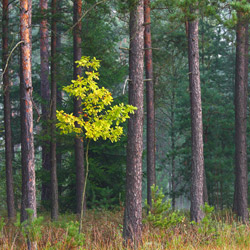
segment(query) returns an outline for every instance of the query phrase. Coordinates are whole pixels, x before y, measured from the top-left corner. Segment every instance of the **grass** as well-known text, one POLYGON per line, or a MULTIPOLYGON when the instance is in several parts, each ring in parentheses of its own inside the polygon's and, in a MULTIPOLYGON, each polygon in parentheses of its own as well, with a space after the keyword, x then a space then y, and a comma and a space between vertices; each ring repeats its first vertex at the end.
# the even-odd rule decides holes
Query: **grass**
MULTIPOLYGON (((235 221, 233 214, 229 211, 225 211, 218 213, 213 213, 209 219, 199 225, 191 225, 188 219, 188 214, 185 214, 185 219, 176 225, 167 228, 155 227, 149 222, 143 224, 143 234, 141 243, 138 249, 148 250, 169 249, 188 250, 199 249, 203 250, 246 249, 250 249, 250 230, 249 226, 240 224, 235 221)), ((32 230, 36 232, 32 237, 37 241, 38 250, 62 250, 73 249, 100 250, 113 250, 126 249, 123 245, 122 233, 123 215, 123 211, 117 211, 91 210, 86 213, 83 223, 84 235, 78 235, 78 223, 75 215, 61 215, 59 221, 52 223, 47 216, 37 222, 32 230)), ((26 250, 26 241, 24 235, 25 231, 17 224, 2 224, 2 228, 0 236, 0 249, 3 250, 26 250)))

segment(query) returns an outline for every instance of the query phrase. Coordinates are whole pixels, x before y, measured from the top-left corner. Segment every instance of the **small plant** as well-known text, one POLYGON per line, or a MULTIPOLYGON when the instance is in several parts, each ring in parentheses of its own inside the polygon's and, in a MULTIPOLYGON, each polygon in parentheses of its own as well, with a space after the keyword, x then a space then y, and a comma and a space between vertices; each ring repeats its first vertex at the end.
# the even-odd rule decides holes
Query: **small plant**
POLYGON ((96 82, 99 78, 98 70, 100 66, 100 61, 95 58, 91 59, 83 56, 80 61, 76 61, 78 67, 82 67, 87 70, 85 72, 86 78, 79 76, 76 80, 72 80, 72 84, 63 88, 64 91, 75 98, 82 100, 81 110, 77 116, 65 113, 63 110, 57 112, 57 117, 58 121, 57 126, 61 131, 62 134, 75 133, 77 137, 81 138, 83 140, 87 139, 86 156, 86 173, 82 199, 80 220, 79 229, 79 233, 81 233, 82 227, 83 209, 83 205, 86 189, 89 168, 88 153, 90 139, 95 141, 101 138, 104 140, 108 139, 112 142, 118 141, 123 133, 123 128, 120 124, 125 122, 129 118, 129 114, 134 112, 137 108, 131 105, 125 105, 122 103, 112 106, 113 98, 110 92, 104 87, 100 88, 96 82))
MULTIPOLYGON (((53 225, 60 229, 61 228, 63 228, 66 232, 65 236, 64 237, 64 242, 68 243, 70 246, 75 247, 82 247, 85 243, 85 236, 83 233, 79 233, 79 222, 77 221, 71 221, 67 222, 61 221, 63 222, 53 222, 53 225)), ((61 243, 62 245, 62 242, 58 242, 57 245, 58 248, 61 243)))
POLYGON ((6 224, 3 217, 1 217, 0 220, 0 234, 3 234, 3 229, 6 224))
POLYGON ((152 223, 154 227, 168 228, 172 226, 175 226, 180 223, 184 221, 185 217, 181 215, 178 211, 171 211, 171 201, 169 200, 163 201, 163 200, 165 196, 163 193, 162 189, 159 189, 158 186, 153 185, 151 188, 152 196, 152 207, 148 206, 147 200, 145 201, 147 209, 149 209, 149 212, 146 218, 143 222, 148 222, 152 223))
POLYGON ((26 210, 28 217, 28 219, 22 222, 20 220, 20 213, 18 213, 17 212, 16 221, 14 224, 18 229, 27 241, 28 245, 31 243, 34 243, 42 239, 42 231, 43 227, 42 226, 44 219, 42 216, 35 218, 33 216, 34 212, 32 209, 28 208, 26 210))
POLYGON ((205 236, 210 235, 216 236, 216 232, 218 231, 218 227, 223 225, 222 224, 222 223, 217 222, 213 217, 214 212, 214 208, 213 206, 209 206, 206 202, 202 208, 202 209, 205 215, 201 222, 200 223, 196 223, 193 221, 189 223, 198 227, 198 233, 205 236))

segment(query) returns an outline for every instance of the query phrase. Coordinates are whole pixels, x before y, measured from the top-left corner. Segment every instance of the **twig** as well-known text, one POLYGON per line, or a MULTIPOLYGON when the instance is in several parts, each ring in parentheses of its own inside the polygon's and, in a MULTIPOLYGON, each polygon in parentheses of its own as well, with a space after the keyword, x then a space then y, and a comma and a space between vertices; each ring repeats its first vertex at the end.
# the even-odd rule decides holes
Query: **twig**
POLYGON ((39 123, 41 116, 39 112, 38 108, 35 103, 32 97, 31 96, 32 103, 38 115, 37 123, 38 121, 39 123))
POLYGON ((80 218, 79 227, 79 235, 82 231, 82 225, 83 215, 84 207, 83 209, 85 197, 86 191, 86 186, 88 177, 89 169, 89 162, 88 157, 89 145, 90 141, 89 139, 87 143, 86 154, 86 173, 84 183, 84 187, 82 195, 81 210, 80 218))
POLYGON ((125 93, 126 87, 128 82, 130 81, 129 77, 127 77, 124 83, 123 90, 123 96, 125 93))
POLYGON ((103 0, 98 2, 92 6, 87 10, 86 11, 78 20, 73 26, 68 29, 65 33, 67 33, 73 29, 74 29, 77 24, 87 15, 90 11, 98 5, 107 1, 109 0, 103 0))
POLYGON ((3 73, 1 75, 2 78, 5 73, 7 69, 10 58, 15 49, 17 48, 19 44, 24 43, 24 41, 19 41, 14 47, 11 51, 7 59, 4 69, 3 73))
POLYGON ((121 50, 131 50, 129 48, 121 47, 118 48, 121 50))

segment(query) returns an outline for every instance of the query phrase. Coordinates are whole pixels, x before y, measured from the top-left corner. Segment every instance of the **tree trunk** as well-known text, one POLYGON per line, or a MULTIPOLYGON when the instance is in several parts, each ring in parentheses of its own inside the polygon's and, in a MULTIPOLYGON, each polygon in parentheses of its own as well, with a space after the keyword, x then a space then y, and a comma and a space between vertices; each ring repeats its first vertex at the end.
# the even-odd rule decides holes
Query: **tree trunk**
MULTIPOLYGON (((75 153, 76 175, 76 188, 77 202, 77 206, 76 210, 77 214, 81 214, 82 206, 82 196, 84 184, 84 151, 83 142, 80 138, 76 137, 75 140, 75 153)), ((80 60, 82 55, 81 46, 81 28, 82 30, 81 20, 79 23, 78 21, 82 15, 82 0, 75 0, 74 3, 74 24, 77 23, 73 31, 74 40, 74 79, 77 79, 77 76, 82 74, 82 70, 79 66, 78 68, 75 62, 75 61, 80 60)), ((75 97, 74 102, 74 115, 78 117, 82 109, 81 108, 81 99, 76 99, 75 97)))
POLYGON ((151 186, 156 184, 155 161, 155 121, 154 98, 154 92, 153 71, 152 52, 151 31, 151 27, 150 22, 151 24, 150 11, 150 0, 144 0, 144 23, 145 27, 144 36, 145 58, 146 82, 146 92, 147 114, 147 200, 150 207, 152 206, 151 195, 151 186))
POLYGON ((247 96, 248 74, 248 25, 245 23, 247 22, 244 18, 244 14, 238 11, 238 21, 236 31, 236 61, 235 84, 235 175, 236 173, 235 182, 234 207, 238 216, 244 223, 248 223, 248 209, 247 193, 248 189, 247 168, 247 139, 246 135, 247 125, 247 96))
MULTIPOLYGON (((57 164, 57 169, 59 173, 62 168, 62 148, 63 146, 61 142, 61 137, 57 138, 56 146, 57 150, 56 154, 57 164)), ((62 44, 61 39, 62 31, 59 26, 57 30, 57 42, 56 40, 57 46, 57 53, 61 54, 62 52, 62 44)), ((62 92, 60 88, 57 83, 57 109, 61 109, 62 107, 62 101, 63 97, 62 96, 62 92)), ((58 180, 58 198, 60 201, 60 196, 62 195, 63 189, 62 182, 61 184, 58 180)), ((59 61, 57 65, 57 70, 61 71, 60 58, 59 61)), ((62 5, 62 2, 59 2, 58 7, 60 9, 62 5)))
POLYGON ((50 145, 51 157, 51 219, 53 220, 57 220, 59 211, 58 213, 59 208, 58 203, 58 189, 57 172, 56 149, 56 108, 57 95, 56 76, 56 54, 57 38, 56 40, 57 34, 56 19, 55 15, 57 14, 57 2, 56 0, 52 0, 51 4, 52 14, 52 32, 51 39, 51 118, 51 141, 50 145))
POLYGON ((175 99, 175 91, 174 86, 173 84, 172 91, 171 109, 171 116, 170 120, 171 124, 171 147, 172 153, 171 158, 172 172, 171 177, 172 191, 171 189, 172 195, 172 209, 175 210, 176 202, 176 188, 175 175, 176 171, 175 156, 175 140, 176 142, 175 133, 174 125, 175 119, 174 113, 175 99))
POLYGON ((203 189, 204 167, 203 144, 203 134, 202 115, 201 92, 200 81, 199 58, 199 53, 198 32, 199 20, 188 21, 188 48, 189 70, 190 93, 191 107, 191 125, 192 147, 192 165, 191 198, 191 220, 196 222, 200 222, 204 216, 202 209, 203 203, 203 189))
MULTIPOLYGON (((46 11, 48 10, 48 0, 40 0, 40 6, 42 17, 40 24, 40 47, 41 69, 40 75, 41 79, 41 86, 42 108, 42 115, 43 119, 42 124, 42 132, 45 137, 48 133, 49 105, 50 98, 50 94, 49 71, 49 50, 48 27, 47 15, 46 11)), ((50 144, 48 139, 42 141, 42 167, 48 174, 49 175, 51 169, 50 150, 50 144)), ((50 182, 43 181, 42 186, 42 191, 41 198, 42 202, 49 203, 51 195, 51 187, 50 182)))
POLYGON ((12 163, 12 143, 11 120, 11 113, 10 92, 9 73, 7 64, 8 52, 8 7, 9 5, 8 0, 3 0, 2 4, 3 4, 2 30, 2 45, 3 53, 2 57, 3 65, 3 72, 5 70, 3 78, 3 82, 4 104, 4 118, 5 140, 5 155, 6 177, 6 186, 7 200, 8 218, 12 221, 15 216, 14 195, 13 186, 12 163), (5 66, 7 66, 6 71, 5 66))
POLYGON ((144 27, 143 25, 144 21, 143 0, 139 0, 135 5, 134 3, 130 11, 130 24, 129 22, 130 33, 129 68, 129 103, 137 108, 134 115, 132 115, 128 122, 128 134, 127 157, 126 184, 126 199, 125 203, 124 226, 123 236, 126 242, 136 246, 141 239, 142 221, 142 162, 143 140, 143 79, 144 57, 144 27))
POLYGON ((22 194, 21 217, 21 222, 22 222, 28 219, 28 214, 26 210, 28 208, 33 210, 33 218, 37 217, 36 204, 36 196, 35 173, 34 150, 33 125, 33 116, 32 93, 33 88, 32 85, 31 60, 32 44, 31 16, 32 14, 32 0, 20 0, 20 9, 21 13, 20 18, 20 35, 23 42, 21 46, 21 81, 20 88, 21 98, 20 102, 21 124, 21 147, 22 169, 22 194))

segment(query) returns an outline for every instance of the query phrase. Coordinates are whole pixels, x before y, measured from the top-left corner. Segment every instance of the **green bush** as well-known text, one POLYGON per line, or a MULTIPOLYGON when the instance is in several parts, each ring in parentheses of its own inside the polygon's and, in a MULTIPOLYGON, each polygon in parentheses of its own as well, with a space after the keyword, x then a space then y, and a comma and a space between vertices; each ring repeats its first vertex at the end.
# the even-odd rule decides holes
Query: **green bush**
POLYGON ((165 196, 162 191, 162 189, 159 189, 158 186, 153 185, 151 188, 152 196, 152 204, 151 208, 148 204, 147 200, 145 201, 146 207, 149 211, 147 217, 143 220, 144 224, 146 222, 152 223, 151 224, 156 227, 167 228, 174 226, 184 221, 185 217, 182 215, 177 211, 172 211, 171 208, 171 200, 162 201, 165 197, 165 196))

